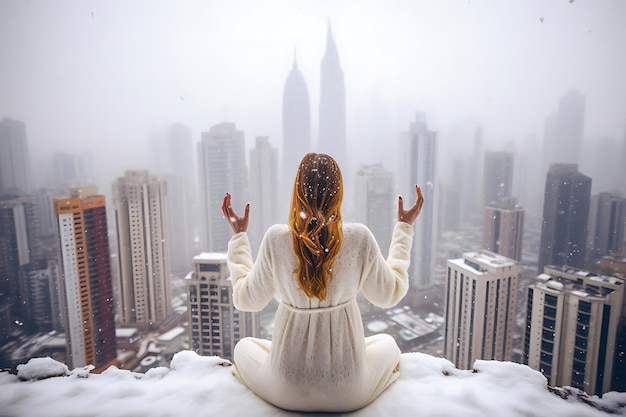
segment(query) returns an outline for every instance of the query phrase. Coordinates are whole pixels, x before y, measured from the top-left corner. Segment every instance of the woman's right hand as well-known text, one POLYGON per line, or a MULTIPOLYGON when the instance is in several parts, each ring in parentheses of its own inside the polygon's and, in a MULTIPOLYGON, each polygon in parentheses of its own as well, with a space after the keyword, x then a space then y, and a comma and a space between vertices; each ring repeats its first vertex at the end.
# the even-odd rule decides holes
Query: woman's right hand
POLYGON ((424 202, 424 199, 421 188, 417 185, 415 186, 417 197, 415 202, 409 209, 405 210, 403 208, 403 201, 402 196, 399 196, 398 201, 398 221, 403 221, 412 225, 420 213, 424 202))

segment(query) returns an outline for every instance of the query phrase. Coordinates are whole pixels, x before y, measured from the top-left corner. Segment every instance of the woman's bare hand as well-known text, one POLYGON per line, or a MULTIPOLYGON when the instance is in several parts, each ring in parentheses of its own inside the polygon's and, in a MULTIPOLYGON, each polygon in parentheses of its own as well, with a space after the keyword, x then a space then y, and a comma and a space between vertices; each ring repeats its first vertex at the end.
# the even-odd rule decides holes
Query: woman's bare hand
POLYGON ((417 195, 416 201, 409 209, 405 210, 403 208, 403 201, 402 196, 399 196, 398 203, 398 221, 403 221, 412 225, 420 213, 424 202, 424 199, 421 188, 417 185, 415 187, 417 195))
POLYGON ((249 217, 250 203, 246 204, 243 217, 238 216, 234 210, 231 205, 231 195, 227 192, 223 200, 222 209, 223 213, 226 219, 235 233, 246 232, 249 224, 249 217))

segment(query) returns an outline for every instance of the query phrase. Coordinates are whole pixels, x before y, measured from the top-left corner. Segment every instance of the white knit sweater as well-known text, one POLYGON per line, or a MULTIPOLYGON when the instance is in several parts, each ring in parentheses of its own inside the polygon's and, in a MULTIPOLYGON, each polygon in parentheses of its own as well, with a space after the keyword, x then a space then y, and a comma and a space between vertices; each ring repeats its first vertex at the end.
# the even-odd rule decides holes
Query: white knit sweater
POLYGON ((387 260, 384 259, 371 232, 362 224, 344 224, 343 229, 343 240, 341 248, 332 266, 333 278, 327 290, 327 298, 322 301, 307 296, 299 287, 294 272, 298 264, 292 245, 291 233, 286 225, 275 225, 266 232, 256 262, 252 261, 249 241, 245 233, 235 234, 228 245, 228 264, 233 284, 233 295, 235 307, 243 311, 259 311, 276 295, 282 300, 276 314, 272 342, 250 338, 242 339, 235 348, 234 357, 237 377, 260 397, 281 408, 302 411, 349 411, 363 407, 372 401, 398 377, 397 367, 400 353, 394 340, 388 334, 365 338, 359 309, 355 297, 361 289, 367 299, 379 307, 390 307, 398 303, 407 292, 409 259, 413 233, 412 225, 399 221, 395 226, 387 260))

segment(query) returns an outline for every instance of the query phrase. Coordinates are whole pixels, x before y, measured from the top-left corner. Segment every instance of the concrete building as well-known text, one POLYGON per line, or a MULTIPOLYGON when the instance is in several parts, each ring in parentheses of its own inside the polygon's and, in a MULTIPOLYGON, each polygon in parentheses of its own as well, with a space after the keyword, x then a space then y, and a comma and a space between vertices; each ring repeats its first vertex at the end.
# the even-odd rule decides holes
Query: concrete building
POLYGON ((355 221, 365 224, 372 232, 384 256, 387 256, 391 239, 394 224, 397 219, 397 197, 392 172, 386 169, 380 164, 361 165, 356 175, 355 200, 355 221))
POLYGON ((428 130, 424 113, 418 113, 415 122, 411 123, 408 140, 408 146, 405 153, 407 160, 409 187, 405 194, 405 201, 413 203, 416 195, 414 185, 420 185, 425 199, 419 219, 414 225, 415 231, 409 275, 413 289, 422 289, 434 285, 435 260, 434 251, 436 247, 436 225, 438 220, 437 215, 437 193, 436 186, 437 136, 436 132, 428 130))
POLYGON ((591 178, 579 172, 576 164, 552 164, 546 178, 538 272, 542 274, 544 266, 548 265, 569 266, 583 268, 585 263, 591 190, 591 178))
POLYGON ((558 163, 561 164, 581 164, 580 154, 581 154, 585 115, 586 99, 583 94, 575 90, 569 91, 560 98, 557 111, 548 117, 545 124, 543 150, 543 165, 548 168, 550 164, 558 163))
POLYGON ((226 122, 212 126, 209 132, 202 132, 199 147, 199 165, 201 189, 201 210, 203 223, 200 235, 201 250, 212 252, 225 252, 233 230, 223 217, 221 206, 224 197, 227 192, 231 193, 233 206, 237 212, 242 213, 245 205, 248 201, 248 173, 246 165, 246 159, 245 140, 243 132, 237 130, 235 124, 226 122))
POLYGON ((519 262, 485 250, 465 253, 461 259, 448 260, 446 285, 444 343, 444 356, 461 369, 472 369, 474 361, 478 359, 507 361, 511 360, 515 318, 516 295, 521 267, 519 262))
POLYGON ((203 253, 193 258, 194 270, 186 276, 188 292, 189 314, 190 348, 198 354, 206 356, 214 355, 231 360, 235 345, 241 338, 249 336, 257 337, 257 318, 256 313, 240 312, 233 306, 232 297, 232 285, 226 261, 226 253, 203 253))
POLYGON ((249 181, 250 187, 251 219, 248 234, 252 247, 253 253, 256 253, 266 230, 271 226, 279 221, 286 222, 286 217, 280 220, 277 215, 277 206, 279 190, 277 186, 278 182, 278 150, 270 145, 268 137, 262 136, 256 137, 256 147, 250 150, 249 158, 250 166, 250 177, 249 181))
POLYGON ((67 359, 70 369, 91 364, 96 367, 96 371, 103 370, 109 366, 117 364, 113 292, 105 197, 100 195, 86 196, 75 193, 71 197, 54 199, 55 212, 57 216, 61 255, 61 283, 60 287, 62 312, 67 344, 67 359))
POLYGON ((4 118, 0 123, 0 195, 6 194, 21 195, 29 194, 31 191, 31 171, 25 124, 20 121, 4 118))
POLYGON ((530 285, 527 291, 526 322, 523 339, 523 353, 524 363, 544 374, 551 386, 571 386, 582 390, 590 394, 600 395, 610 390, 614 362, 617 331, 620 319, 623 314, 624 281, 616 277, 591 273, 580 269, 568 267, 545 266, 543 273, 538 275, 534 284, 530 285))
POLYGON ((517 205, 515 199, 510 198, 487 204, 484 209, 482 243, 482 247, 506 257, 519 261, 521 261, 524 214, 523 208, 517 205))
POLYGON ((160 324, 172 314, 171 267, 169 250, 167 194, 166 184, 157 177, 150 175, 146 170, 128 171, 113 184, 113 195, 116 222, 119 270, 119 322, 125 326, 151 326, 160 324))

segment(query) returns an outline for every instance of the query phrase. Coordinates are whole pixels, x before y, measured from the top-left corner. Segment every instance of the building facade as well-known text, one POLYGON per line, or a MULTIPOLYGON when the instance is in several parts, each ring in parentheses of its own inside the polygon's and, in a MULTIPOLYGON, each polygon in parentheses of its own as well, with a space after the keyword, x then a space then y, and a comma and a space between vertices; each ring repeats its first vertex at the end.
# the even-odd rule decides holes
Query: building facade
POLYGON ((54 199, 55 212, 57 216, 61 255, 61 308, 67 342, 67 361, 70 368, 92 365, 99 371, 117 363, 117 358, 114 315, 114 305, 105 197, 100 195, 90 196, 80 196, 74 193, 73 197, 54 199))
POLYGON ((265 232, 269 227, 281 220, 286 223, 286 218, 280 220, 277 215, 278 189, 276 185, 278 184, 278 150, 270 145, 268 137, 262 136, 256 137, 256 147, 250 150, 249 158, 250 166, 250 202, 253 209, 251 212, 251 220, 248 232, 249 237, 254 254, 258 249, 265 232))
POLYGON ((524 214, 523 208, 517 205, 515 199, 511 198, 486 205, 484 209, 482 243, 482 247, 506 257, 519 261, 521 261, 524 214))
POLYGON ((25 124, 20 121, 4 118, 0 123, 0 195, 6 194, 23 195, 31 193, 31 181, 30 160, 28 148, 25 124))
POLYGON ((624 289, 624 280, 615 277, 591 273, 581 269, 566 267, 546 266, 543 273, 538 275, 534 284, 530 285, 527 291, 526 321, 523 338, 523 353, 524 363, 545 375, 550 386, 571 386, 582 390, 590 394, 600 395, 610 390, 614 361, 617 330, 623 311, 624 289))
POLYGON ((545 265, 567 265, 583 269, 585 262, 591 189, 591 178, 579 172, 576 164, 552 164, 546 178, 538 272, 542 273, 545 265))
POLYGON ((212 252, 225 252, 232 233, 230 225, 224 220, 221 205, 224 197, 227 192, 231 193, 233 207, 240 213, 248 201, 248 173, 246 163, 246 155, 245 140, 243 132, 237 130, 235 124, 225 122, 211 127, 210 132, 202 132, 199 148, 199 165, 201 189, 202 227, 200 236, 201 250, 212 252))
POLYGON ((168 217, 166 184, 157 177, 149 175, 147 171, 126 171, 124 176, 117 179, 113 186, 113 195, 116 221, 119 271, 119 322, 125 326, 151 326, 160 324, 172 314, 171 271, 168 230, 168 217))
POLYGON ((483 187, 483 205, 493 204, 499 202, 500 200, 507 199, 512 197, 513 179, 514 157, 513 153, 501 151, 497 152, 491 151, 486 151, 484 157, 483 176, 482 181, 483 187))
POLYGON ((409 187, 405 195, 406 201, 414 201, 415 195, 414 185, 420 185, 425 200, 420 215, 420 219, 414 223, 415 234, 413 244, 410 270, 409 273, 413 289, 420 289, 430 287, 434 282, 435 261, 434 250, 436 246, 436 225, 438 220, 436 207, 437 197, 436 186, 437 134, 427 128, 425 114, 418 113, 415 122, 411 123, 408 139, 407 160, 409 187))
POLYGON ((626 199, 622 198, 615 194, 607 192, 602 192, 591 197, 588 233, 588 254, 592 261, 607 255, 618 255, 625 252, 626 248, 624 244, 626 224, 626 199))
POLYGON ((472 369, 474 361, 478 359, 508 361, 512 358, 516 295, 521 267, 519 262, 485 250, 465 253, 461 259, 448 260, 445 299, 444 356, 461 369, 472 369))
POLYGON ((226 253, 203 253, 193 258, 194 269, 186 278, 188 291, 190 344, 191 349, 200 355, 207 356, 215 355, 227 359, 232 359, 234 346, 242 337, 257 337, 257 318, 256 313, 242 312, 234 308, 232 300, 232 285, 226 261, 226 253))
POLYGON ((394 225, 397 218, 397 199, 393 175, 391 171, 387 170, 380 164, 361 165, 356 175, 355 200, 355 221, 365 224, 372 232, 384 256, 387 256, 394 225))

